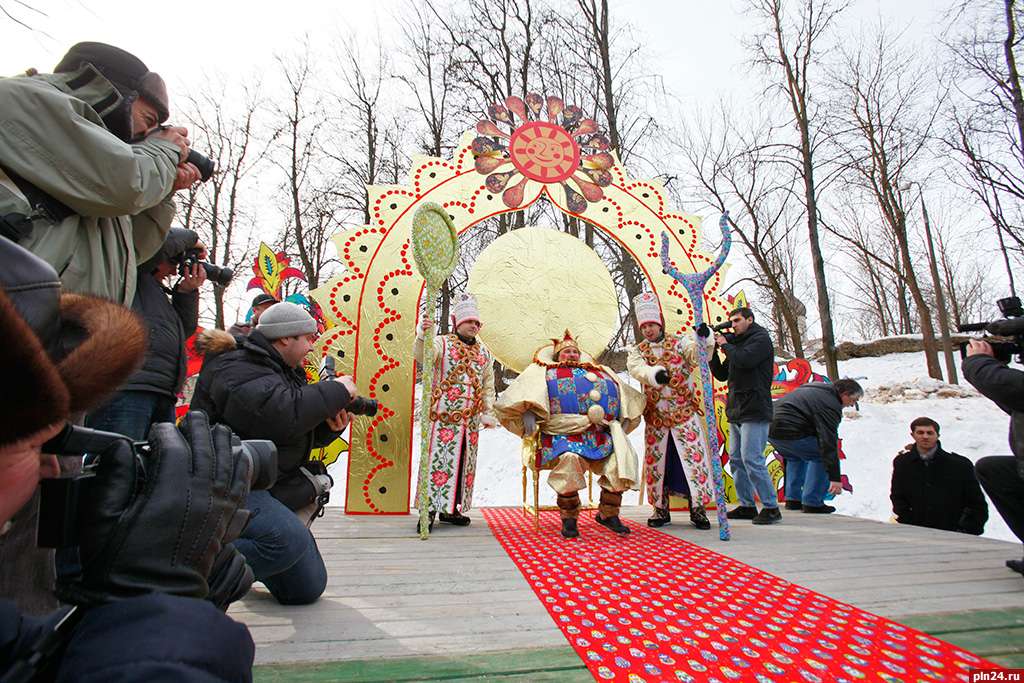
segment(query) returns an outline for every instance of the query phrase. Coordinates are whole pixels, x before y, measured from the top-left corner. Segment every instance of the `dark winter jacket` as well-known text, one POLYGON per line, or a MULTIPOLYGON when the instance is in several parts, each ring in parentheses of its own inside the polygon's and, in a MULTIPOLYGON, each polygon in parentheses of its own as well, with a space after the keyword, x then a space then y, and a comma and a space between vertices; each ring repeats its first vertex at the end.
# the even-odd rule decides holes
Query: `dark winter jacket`
MULTIPOLYGON (((255 646, 246 627, 227 616, 208 601, 154 593, 139 597, 116 601, 89 609, 71 635, 56 674, 56 680, 89 683, 119 683, 131 681, 185 681, 203 683, 251 681, 255 646)), ((22 616, 10 602, 0 600, 0 679, 15 662, 22 660, 41 635, 51 632, 62 613, 42 618, 22 616)))
POLYGON ((729 342, 721 347, 727 356, 723 361, 716 352, 710 357, 710 369, 715 378, 721 381, 728 381, 728 394, 726 412, 729 423, 768 422, 772 419, 771 385, 773 380, 774 348, 768 330, 753 322, 743 335, 726 335, 729 342))
POLYGON ((1024 372, 1009 367, 1004 363, 990 356, 984 355, 975 355, 965 359, 962 368, 966 379, 980 392, 995 403, 1005 412, 1011 416, 1009 438, 1011 451, 1016 457, 1020 476, 1024 479, 1024 372))
POLYGON ((298 470, 307 460, 312 449, 325 446, 339 436, 324 423, 348 405, 350 399, 348 391, 340 382, 329 381, 307 384, 304 370, 287 367, 280 355, 262 333, 254 330, 248 337, 238 338, 219 332, 229 350, 213 355, 218 349, 208 350, 191 403, 191 409, 206 411, 211 423, 227 424, 241 439, 266 439, 274 442, 278 450, 278 480, 270 492, 291 508, 291 493, 306 477, 298 470))
POLYGON ((966 457, 944 451, 940 443, 931 461, 926 462, 920 457, 916 445, 911 444, 894 459, 891 486, 891 499, 898 523, 980 535, 988 518, 988 506, 974 472, 974 464, 966 457))
POLYGON ((131 308, 144 319, 148 326, 149 340, 146 358, 141 369, 135 373, 121 389, 152 392, 174 397, 180 390, 186 376, 186 355, 184 346, 186 339, 194 333, 198 322, 199 291, 185 292, 172 291, 168 299, 168 291, 151 274, 140 269, 137 280, 137 291, 131 308))
POLYGON ((842 402, 832 383, 816 382, 802 385, 775 401, 773 419, 769 434, 770 438, 792 440, 813 436, 817 438, 820 453, 831 482, 841 482, 840 465, 838 454, 838 428, 842 418, 842 402))

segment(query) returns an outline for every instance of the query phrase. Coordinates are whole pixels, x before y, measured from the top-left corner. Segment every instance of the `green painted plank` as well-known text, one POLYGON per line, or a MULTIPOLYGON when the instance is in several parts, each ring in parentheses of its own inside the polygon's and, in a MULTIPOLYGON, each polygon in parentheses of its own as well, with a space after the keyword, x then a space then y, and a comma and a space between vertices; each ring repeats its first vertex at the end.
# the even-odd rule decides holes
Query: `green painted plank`
POLYGON ((1007 655, 998 655, 988 658, 995 663, 1006 668, 1024 668, 1024 654, 1011 654, 1007 655))
POLYGON ((901 623, 936 636, 951 632, 955 632, 1024 626, 1024 609, 1018 608, 1007 608, 992 610, 976 610, 961 612, 955 612, 915 615, 895 618, 901 623))
POLYGON ((575 670, 587 673, 583 663, 570 647, 476 653, 472 655, 444 657, 410 657, 378 660, 357 660, 291 665, 263 665, 254 668, 254 680, 261 683, 284 681, 303 683, 315 683, 323 681, 350 681, 354 683, 371 683, 379 681, 397 681, 479 679, 483 677, 497 677, 504 681, 511 676, 525 676, 524 680, 538 680, 538 676, 557 672, 560 680, 570 680, 566 677, 575 670))
POLYGON ((1018 627, 987 630, 979 630, 940 634, 942 639, 968 650, 980 656, 1024 653, 1024 626, 1018 627))

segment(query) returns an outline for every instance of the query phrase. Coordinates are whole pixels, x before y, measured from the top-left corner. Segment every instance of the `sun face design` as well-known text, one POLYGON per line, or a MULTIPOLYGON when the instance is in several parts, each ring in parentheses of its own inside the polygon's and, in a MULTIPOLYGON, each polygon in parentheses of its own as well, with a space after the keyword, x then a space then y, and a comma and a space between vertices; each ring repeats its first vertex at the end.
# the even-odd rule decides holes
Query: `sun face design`
POLYGON ((472 145, 477 173, 487 176, 485 183, 489 191, 502 194, 503 203, 510 208, 518 208, 523 201, 526 184, 531 180, 546 184, 559 183, 565 191, 567 208, 574 213, 583 213, 590 202, 596 202, 604 197, 602 188, 611 184, 612 177, 609 170, 614 164, 608 139, 593 119, 584 118, 582 109, 573 105, 565 106, 561 98, 530 93, 524 99, 513 96, 506 98, 504 105, 490 105, 487 118, 479 121, 476 128, 481 135, 474 139, 472 145), (499 123, 515 127, 510 134, 500 128, 499 123))

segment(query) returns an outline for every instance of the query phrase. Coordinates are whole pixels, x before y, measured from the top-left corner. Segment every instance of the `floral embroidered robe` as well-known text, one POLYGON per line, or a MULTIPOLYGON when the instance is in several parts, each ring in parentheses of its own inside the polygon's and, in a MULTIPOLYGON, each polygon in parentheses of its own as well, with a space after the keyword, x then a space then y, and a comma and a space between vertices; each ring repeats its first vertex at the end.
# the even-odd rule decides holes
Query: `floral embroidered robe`
MULTIPOLYGON (((431 409, 429 487, 430 511, 453 513, 460 509, 463 513, 471 508, 481 416, 492 413, 494 398, 493 356, 478 339, 472 346, 462 342, 456 334, 434 337, 434 383, 431 398, 431 409), (461 500, 457 503, 458 484, 461 479, 461 500)), ((422 339, 418 339, 414 352, 417 360, 422 361, 422 339)), ((419 480, 418 488, 425 483, 419 480)))
POLYGON ((672 439, 690 489, 691 505, 706 505, 713 500, 712 483, 710 466, 712 462, 704 424, 703 408, 698 391, 697 349, 693 337, 679 337, 666 335, 660 342, 643 341, 631 348, 627 358, 627 368, 631 376, 642 383, 647 400, 645 411, 645 480, 649 501, 654 508, 667 508, 669 503, 664 487, 668 441, 672 439), (658 385, 654 376, 662 367, 669 373, 669 384, 658 385))

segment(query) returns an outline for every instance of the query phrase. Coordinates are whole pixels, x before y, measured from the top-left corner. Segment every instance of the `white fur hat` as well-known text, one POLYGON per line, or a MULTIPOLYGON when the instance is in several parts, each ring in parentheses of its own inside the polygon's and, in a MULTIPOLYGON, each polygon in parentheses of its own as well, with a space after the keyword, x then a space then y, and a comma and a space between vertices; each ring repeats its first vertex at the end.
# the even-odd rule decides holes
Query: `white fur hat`
POLYGON ((660 307, 657 297, 653 292, 645 292, 634 297, 633 304, 638 326, 645 323, 652 322, 663 326, 663 324, 660 307))
POLYGON ((471 294, 466 293, 462 293, 455 296, 455 301, 452 307, 452 317, 455 327, 466 321, 473 320, 480 323, 480 318, 477 303, 475 299, 471 294))

